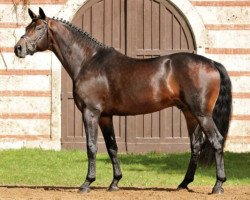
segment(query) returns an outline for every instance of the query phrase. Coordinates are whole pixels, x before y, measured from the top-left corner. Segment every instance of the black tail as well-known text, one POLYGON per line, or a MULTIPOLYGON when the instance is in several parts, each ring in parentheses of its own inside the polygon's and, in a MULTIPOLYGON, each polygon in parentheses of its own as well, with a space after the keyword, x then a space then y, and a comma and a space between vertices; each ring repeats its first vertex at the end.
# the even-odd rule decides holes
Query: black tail
MULTIPOLYGON (((229 127, 230 117, 231 117, 232 99, 231 82, 227 72, 225 68, 222 64, 215 62, 214 63, 215 67, 217 68, 220 74, 221 81, 220 88, 219 96, 216 103, 213 113, 213 119, 219 131, 222 135, 224 138, 224 143, 226 139, 229 127)), ((214 151, 208 140, 206 140, 201 151, 200 158, 200 163, 207 165, 211 165, 214 161, 215 157, 214 151)), ((223 142, 223 146, 224 148, 224 144, 223 142)))

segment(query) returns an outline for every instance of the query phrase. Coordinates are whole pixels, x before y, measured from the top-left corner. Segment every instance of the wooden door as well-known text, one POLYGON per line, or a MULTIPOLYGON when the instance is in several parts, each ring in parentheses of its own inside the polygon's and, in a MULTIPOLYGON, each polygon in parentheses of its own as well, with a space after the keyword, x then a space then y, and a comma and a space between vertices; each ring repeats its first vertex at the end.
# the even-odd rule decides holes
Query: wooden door
MULTIPOLYGON (((90 0, 79 10, 73 20, 73 24, 83 28, 86 31, 92 34, 95 38, 109 46, 112 46, 119 51, 132 57, 141 58, 148 58, 172 53, 182 51, 188 51, 193 52, 195 49, 192 34, 184 18, 171 4, 164 0, 90 0)), ((172 152, 181 151, 189 149, 189 142, 185 120, 180 111, 176 107, 163 110, 155 113, 130 117, 114 117, 114 124, 118 146, 120 151, 135 152, 162 151, 167 152, 172 152)), ((62 76, 62 148, 67 149, 77 148, 85 149, 85 135, 82 123, 81 114, 74 104, 72 93, 72 83, 69 77, 63 69, 62 76)), ((100 131, 98 141, 99 151, 104 151, 104 143, 100 131)))

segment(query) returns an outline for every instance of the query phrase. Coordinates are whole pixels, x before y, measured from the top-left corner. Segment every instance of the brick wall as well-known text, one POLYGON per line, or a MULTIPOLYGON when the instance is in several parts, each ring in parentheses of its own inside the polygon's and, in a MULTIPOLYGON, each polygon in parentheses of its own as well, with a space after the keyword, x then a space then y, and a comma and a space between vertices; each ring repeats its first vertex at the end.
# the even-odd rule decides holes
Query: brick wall
POLYGON ((249 122, 250 118, 250 84, 249 86, 250 78, 250 1, 235 0, 225 1, 218 1, 220 0, 213 1, 190 1, 191 3, 199 14, 204 24, 206 30, 207 38, 204 55, 220 62, 224 65, 229 72, 232 81, 233 89, 233 113, 231 125, 229 132, 229 136, 226 145, 226 150, 237 151, 250 151, 250 126, 249 122))
MULTIPOLYGON (((83 5, 85 1, 75 0, 28 0, 24 1, 16 0, 0 0, 0 48, 1 52, 0 59, 0 148, 40 147, 45 148, 60 149, 61 126, 60 85, 61 71, 60 69, 61 65, 51 52, 44 52, 40 54, 36 54, 32 57, 28 56, 25 60, 21 60, 15 57, 13 53, 13 46, 19 38, 24 32, 24 28, 30 21, 27 11, 28 7, 37 12, 40 5, 43 8, 48 16, 52 16, 61 17, 67 20, 71 20, 78 9, 83 5), (23 1, 29 4, 23 6, 23 1)), ((170 0, 187 18, 194 33, 198 53, 220 62, 227 68, 231 77, 233 85, 233 115, 228 140, 226 144, 226 149, 232 151, 250 151, 250 55, 250 1, 234 0, 221 1, 219 0, 200 1, 194 0, 170 0)))
POLYGON ((58 12, 65 3, 65 1, 59 0, 50 0, 46 1, 38 0, 17 1, 7 0, 0 0, 0 49, 1 53, 0 62, 0 149, 11 148, 31 147, 50 149, 60 149, 60 97, 60 76, 61 68, 60 64, 53 54, 49 51, 34 55, 33 57, 29 56, 22 60, 14 56, 13 47, 17 41, 24 32, 24 28, 30 21, 27 11, 28 6, 38 13, 38 6, 43 7, 49 15, 53 15, 58 12), (29 5, 24 5, 25 2, 29 5))

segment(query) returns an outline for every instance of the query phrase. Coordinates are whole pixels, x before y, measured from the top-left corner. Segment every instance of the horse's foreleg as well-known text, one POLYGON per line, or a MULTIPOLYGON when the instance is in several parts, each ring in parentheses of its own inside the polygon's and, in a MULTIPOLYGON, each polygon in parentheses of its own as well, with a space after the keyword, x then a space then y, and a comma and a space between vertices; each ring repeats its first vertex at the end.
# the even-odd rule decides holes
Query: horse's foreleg
POLYGON ((97 143, 98 123, 98 122, 100 114, 96 111, 92 111, 88 109, 85 109, 83 113, 83 119, 85 128, 87 144, 88 167, 88 170, 85 182, 82 184, 79 191, 82 192, 89 192, 90 190, 90 185, 94 180, 95 182, 96 174, 96 163, 97 143))
POLYGON ((101 117, 99 121, 99 124, 103 134, 105 141, 108 153, 112 162, 113 170, 113 180, 108 189, 110 191, 114 191, 119 189, 118 187, 118 183, 121 178, 122 178, 122 174, 119 162, 117 158, 117 154, 118 148, 116 142, 113 125, 112 117, 101 117))
POLYGON ((193 182, 195 173, 196 171, 197 163, 199 159, 199 155, 202 145, 204 142, 204 140, 201 128, 198 123, 198 122, 194 116, 189 112, 184 112, 184 113, 186 120, 189 134, 190 138, 191 154, 191 156, 188 168, 185 176, 183 181, 182 182, 178 187, 178 189, 188 189, 188 187, 187 187, 189 183, 193 182))
POLYGON ((222 183, 226 181, 226 177, 224 168, 224 164, 223 145, 223 138, 219 131, 218 130, 211 116, 202 116, 202 117, 198 117, 200 124, 202 128, 208 139, 215 151, 216 168, 216 172, 217 178, 215 186, 213 188, 212 193, 217 194, 223 193, 222 183))

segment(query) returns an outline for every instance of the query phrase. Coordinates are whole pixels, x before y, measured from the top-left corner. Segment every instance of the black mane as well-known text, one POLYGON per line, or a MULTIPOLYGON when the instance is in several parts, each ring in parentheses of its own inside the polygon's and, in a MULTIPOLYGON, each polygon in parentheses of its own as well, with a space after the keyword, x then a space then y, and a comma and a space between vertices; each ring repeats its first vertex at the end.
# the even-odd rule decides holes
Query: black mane
POLYGON ((53 17, 53 21, 54 20, 58 21, 62 23, 75 32, 82 37, 85 38, 89 39, 92 43, 93 44, 96 46, 98 46, 104 48, 111 48, 109 47, 104 44, 100 42, 95 38, 89 34, 89 33, 74 25, 70 22, 62 19, 63 18, 57 18, 53 17))

